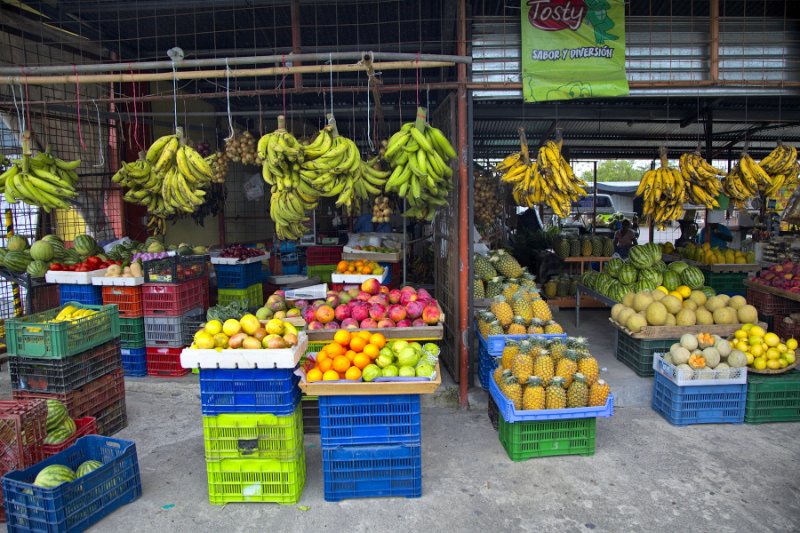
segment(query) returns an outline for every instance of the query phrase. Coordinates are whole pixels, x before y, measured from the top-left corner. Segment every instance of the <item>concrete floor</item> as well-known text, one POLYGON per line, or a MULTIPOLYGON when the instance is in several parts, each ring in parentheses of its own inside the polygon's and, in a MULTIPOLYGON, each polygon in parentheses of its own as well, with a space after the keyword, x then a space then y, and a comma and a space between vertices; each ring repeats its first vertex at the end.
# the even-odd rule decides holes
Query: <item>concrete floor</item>
MULTIPOLYGON (((92 531, 194 532, 217 531, 418 531, 428 527, 440 531, 676 531, 800 531, 800 455, 796 443, 798 424, 724 425, 673 427, 648 407, 652 380, 640 378, 615 360, 607 311, 587 311, 582 317, 580 334, 588 337, 618 400, 613 418, 598 419, 596 453, 590 457, 553 457, 514 463, 509 460, 486 416, 486 393, 476 387, 470 394, 471 409, 463 412, 456 407, 455 387, 450 381, 433 397, 425 397, 423 420, 423 496, 419 499, 372 499, 327 503, 323 498, 319 435, 306 435, 307 479, 301 502, 295 507, 269 504, 232 504, 222 507, 208 505, 198 387, 194 375, 176 381, 147 378, 126 380, 129 426, 116 436, 136 441, 143 483, 143 497, 96 524, 92 531)), ((557 318, 574 335, 574 313, 564 311, 557 318)), ((2 386, 7 391, 6 374, 2 386)))

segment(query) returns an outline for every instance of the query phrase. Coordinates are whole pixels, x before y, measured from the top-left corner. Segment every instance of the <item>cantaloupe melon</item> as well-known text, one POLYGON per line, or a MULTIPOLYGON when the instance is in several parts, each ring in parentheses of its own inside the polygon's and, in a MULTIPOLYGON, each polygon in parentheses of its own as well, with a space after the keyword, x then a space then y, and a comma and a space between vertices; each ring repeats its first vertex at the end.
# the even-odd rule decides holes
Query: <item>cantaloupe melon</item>
POLYGON ((682 305, 680 300, 674 296, 669 295, 663 298, 660 303, 664 305, 669 313, 676 314, 682 309, 682 305))
POLYGON ((704 308, 698 308, 695 312, 698 325, 709 325, 714 324, 713 314, 704 308))
POLYGON ((696 325, 697 321, 696 313, 690 309, 681 309, 676 316, 676 325, 681 326, 692 326, 696 325))
POLYGON ((758 320, 758 311, 754 306, 750 305, 745 305, 737 310, 737 314, 738 322, 743 324, 750 323, 756 323, 758 320))
POLYGON ((646 317, 649 325, 658 326, 666 325, 668 312, 666 307, 660 302, 653 302, 646 308, 646 317))
POLYGON ((681 336, 680 341, 680 345, 686 349, 690 351, 697 349, 698 345, 698 341, 696 335, 690 334, 688 333, 681 336))

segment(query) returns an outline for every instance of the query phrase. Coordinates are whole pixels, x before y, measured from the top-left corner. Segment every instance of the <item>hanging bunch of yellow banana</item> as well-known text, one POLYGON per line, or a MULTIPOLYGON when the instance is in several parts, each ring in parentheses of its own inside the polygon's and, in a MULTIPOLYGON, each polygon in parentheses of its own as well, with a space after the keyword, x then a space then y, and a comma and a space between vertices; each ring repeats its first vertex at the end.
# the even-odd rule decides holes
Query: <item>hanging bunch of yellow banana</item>
POLYGON ((726 174, 714 167, 703 158, 699 151, 694 152, 681 154, 679 161, 679 168, 685 184, 686 184, 689 202, 698 205, 702 205, 710 209, 720 207, 717 200, 722 188, 720 178, 726 174))
POLYGON ((759 162, 759 166, 765 171, 770 178, 771 182, 769 186, 763 188, 759 188, 759 192, 766 198, 775 197, 783 187, 794 185, 798 178, 797 150, 795 147, 786 145, 779 143, 777 147, 761 161, 759 162))
POLYGON ((723 179, 723 190, 734 202, 737 207, 742 207, 747 199, 756 197, 770 189, 773 181, 760 165, 745 151, 743 151, 740 159, 727 175, 723 179))
POLYGON ((55 208, 69 208, 72 200, 78 196, 74 188, 79 176, 74 171, 80 164, 81 160, 64 161, 54 156, 48 151, 37 153, 34 157, 23 149, 24 154, 21 160, 12 160, 10 165, 0 176, 0 191, 4 196, 7 202, 15 204, 19 201, 35 206, 40 206, 46 213, 55 208))
POLYGON ((646 171, 637 190, 636 196, 642 195, 644 200, 643 213, 662 229, 666 223, 678 220, 683 216, 684 211, 683 206, 688 199, 686 182, 680 170, 669 166, 667 156, 667 151, 665 147, 660 148, 660 168, 646 171))

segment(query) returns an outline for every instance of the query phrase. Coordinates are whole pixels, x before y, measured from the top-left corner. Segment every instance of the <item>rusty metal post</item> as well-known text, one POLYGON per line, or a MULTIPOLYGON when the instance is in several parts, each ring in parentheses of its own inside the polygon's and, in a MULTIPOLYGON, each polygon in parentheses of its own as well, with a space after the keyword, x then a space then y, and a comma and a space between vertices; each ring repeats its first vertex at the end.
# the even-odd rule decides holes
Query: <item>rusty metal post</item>
MULTIPOLYGON (((297 54, 301 53, 300 11, 300 0, 291 0, 290 8, 291 26, 292 54, 297 54)), ((299 88, 303 86, 302 73, 294 73, 294 87, 299 88)), ((293 66, 302 64, 299 62, 293 62, 293 66)))
MULTIPOLYGON (((459 273, 458 282, 459 336, 457 340, 459 344, 459 376, 459 402, 462 409, 469 408, 468 391, 469 387, 468 376, 469 351, 468 344, 469 335, 468 299, 470 264, 470 258, 468 253, 470 240, 468 216, 469 212, 468 201, 469 193, 468 172, 469 168, 467 138, 467 72, 465 64, 458 64, 457 69, 458 83, 457 102, 458 156, 459 160, 458 177, 458 208, 459 218, 458 229, 459 273)), ((466 0, 459 0, 457 23, 457 55, 466 56, 466 0)))
POLYGON ((715 83, 719 81, 719 47, 720 41, 719 30, 719 0, 710 0, 709 12, 710 14, 710 26, 709 30, 710 38, 709 48, 710 70, 710 81, 715 83))

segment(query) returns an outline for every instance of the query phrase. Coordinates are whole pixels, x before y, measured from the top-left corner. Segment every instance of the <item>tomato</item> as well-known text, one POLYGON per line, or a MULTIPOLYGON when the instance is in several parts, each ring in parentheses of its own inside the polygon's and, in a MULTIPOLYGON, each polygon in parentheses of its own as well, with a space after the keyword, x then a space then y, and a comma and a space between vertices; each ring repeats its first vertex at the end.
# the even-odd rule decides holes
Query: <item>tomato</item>
POLYGON ((89 265, 90 266, 94 266, 99 265, 102 263, 102 259, 96 256, 92 256, 88 257, 85 263, 89 265))
POLYGON ((56 271, 61 271, 63 270, 63 266, 59 263, 51 263, 49 269, 49 270, 56 271))
POLYGON ((89 266, 85 264, 81 264, 77 266, 76 265, 75 271, 78 272, 87 272, 91 270, 89 266))

